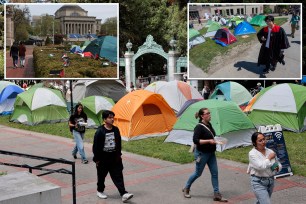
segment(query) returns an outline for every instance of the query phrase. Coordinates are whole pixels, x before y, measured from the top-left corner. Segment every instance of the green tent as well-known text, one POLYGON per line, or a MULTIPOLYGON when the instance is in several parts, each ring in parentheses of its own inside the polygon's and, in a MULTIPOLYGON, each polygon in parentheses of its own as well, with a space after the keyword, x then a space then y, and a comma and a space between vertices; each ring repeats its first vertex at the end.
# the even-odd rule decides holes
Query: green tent
POLYGON ((216 31, 221 28, 221 25, 217 22, 212 22, 208 28, 207 33, 209 32, 216 31))
POLYGON ((116 62, 118 61, 117 56, 117 37, 109 36, 102 36, 90 42, 84 50, 84 52, 90 52, 94 55, 98 54, 99 56, 107 59, 112 62, 116 62))
POLYGON ((87 40, 83 42, 80 47, 81 47, 81 49, 83 52, 85 48, 89 45, 91 41, 87 40))
POLYGON ((239 105, 246 105, 252 98, 251 94, 249 92, 245 87, 240 84, 236 82, 228 81, 230 82, 225 82, 220 84, 215 87, 214 92, 210 95, 209 99, 216 99, 221 100, 232 101, 239 105))
POLYGON ((257 15, 255 16, 254 16, 250 22, 251 25, 261 26, 265 26, 267 25, 264 19, 265 19, 266 16, 262 15, 257 15))
POLYGON ((101 125, 102 123, 102 114, 103 110, 111 110, 114 104, 115 104, 113 100, 110 98, 105 97, 101 96, 90 96, 81 100, 81 104, 83 105, 84 109, 84 111, 87 115, 88 119, 87 123, 88 123, 87 127, 91 128, 95 128, 101 125))
POLYGON ((11 117, 10 121, 17 122, 29 125, 36 125, 40 123, 53 123, 57 122, 68 121, 69 115, 67 109, 66 103, 60 91, 47 88, 32 88, 18 95, 14 104, 14 110, 11 117))
POLYGON ((296 132, 301 132, 306 130, 306 87, 299 85, 287 83, 276 85, 264 89, 259 93, 257 99, 252 107, 252 111, 249 115, 249 117, 256 126, 265 125, 271 125, 280 124, 282 128, 296 132))
POLYGON ((183 113, 179 119, 178 119, 169 135, 166 140, 166 142, 173 142, 188 145, 194 144, 192 139, 194 127, 198 124, 198 119, 195 119, 194 115, 202 108, 208 108, 211 114, 211 122, 217 136, 225 137, 228 141, 226 145, 218 148, 219 151, 232 148, 234 147, 251 145, 251 136, 255 129, 254 125, 235 103, 231 101, 226 101, 210 100, 211 99, 197 102, 189 106, 183 113))
POLYGON ((189 40, 195 37, 200 35, 200 32, 195 29, 189 29, 189 40))

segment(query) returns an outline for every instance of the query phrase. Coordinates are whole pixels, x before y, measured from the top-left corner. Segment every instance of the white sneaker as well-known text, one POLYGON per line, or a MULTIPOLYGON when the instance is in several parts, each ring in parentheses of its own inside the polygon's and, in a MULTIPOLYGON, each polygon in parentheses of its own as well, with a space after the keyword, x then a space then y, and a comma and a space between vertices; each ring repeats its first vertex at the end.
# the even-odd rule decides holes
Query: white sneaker
POLYGON ((102 199, 107 199, 107 195, 105 193, 101 192, 98 192, 97 190, 97 196, 102 199))
POLYGON ((125 193, 122 197, 122 202, 126 202, 127 201, 133 197, 133 194, 129 193, 125 193))

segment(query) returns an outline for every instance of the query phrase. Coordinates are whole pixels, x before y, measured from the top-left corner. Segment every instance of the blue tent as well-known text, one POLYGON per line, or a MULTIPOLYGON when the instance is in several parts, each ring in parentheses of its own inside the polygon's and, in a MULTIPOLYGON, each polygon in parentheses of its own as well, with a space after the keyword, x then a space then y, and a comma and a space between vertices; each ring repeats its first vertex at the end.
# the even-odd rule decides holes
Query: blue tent
POLYGON ((117 37, 109 36, 103 36, 91 41, 91 42, 84 50, 84 52, 90 52, 94 55, 99 54, 100 57, 103 57, 111 61, 112 62, 116 62, 118 61, 117 56, 117 37))
POLYGON ((69 50, 71 51, 69 52, 74 53, 82 53, 83 52, 81 48, 79 47, 81 46, 75 46, 69 50))
POLYGON ((305 74, 302 78, 301 83, 302 84, 306 84, 306 76, 305 74))
POLYGON ((6 81, 0 81, 0 115, 6 115, 11 114, 14 108, 14 103, 16 98, 18 94, 24 91, 23 89, 13 83, 6 81))
POLYGON ((234 31, 234 35, 245 35, 249 34, 256 33, 256 31, 251 24, 245 21, 240 23, 239 23, 235 29, 234 31))

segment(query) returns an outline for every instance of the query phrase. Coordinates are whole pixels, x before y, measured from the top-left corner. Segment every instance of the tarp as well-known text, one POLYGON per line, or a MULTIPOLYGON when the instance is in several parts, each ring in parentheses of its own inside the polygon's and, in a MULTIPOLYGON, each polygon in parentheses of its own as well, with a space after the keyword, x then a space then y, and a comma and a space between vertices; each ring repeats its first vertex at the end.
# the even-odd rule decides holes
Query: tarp
POLYGON ((235 28, 234 33, 234 35, 245 35, 249 34, 256 33, 256 31, 252 26, 251 24, 245 21, 241 23, 235 28))
POLYGON ((118 61, 117 56, 117 37, 109 36, 103 36, 94 40, 89 44, 87 46, 84 50, 84 52, 90 52, 94 55, 98 54, 101 57, 103 57, 111 61, 112 62, 116 62, 118 61))
POLYGON ((14 108, 14 103, 18 94, 24 92, 24 90, 20 87, 8 81, 0 81, 0 115, 6 115, 11 114, 14 108))
POLYGON ((220 84, 216 86, 214 92, 210 95, 209 99, 216 99, 221 100, 232 101, 236 103, 238 105, 244 105, 248 103, 252 98, 251 94, 249 92, 245 87, 240 84, 236 82, 228 81, 230 82, 225 82, 220 84))
POLYGON ((227 45, 231 44, 237 41, 236 37, 230 32, 228 28, 220 28, 222 29, 218 29, 214 37, 214 39, 218 40, 226 44, 227 45))
POLYGON ((62 93, 58 90, 51 89, 47 88, 31 88, 25 92, 18 94, 14 106, 14 110, 11 117, 10 121, 21 123, 28 125, 36 125, 40 123, 53 123, 57 122, 68 121, 69 116, 66 103, 63 97, 62 98, 62 93))
POLYGON ((76 103, 83 99, 83 98, 96 95, 97 96, 104 96, 112 99, 116 102, 126 94, 127 92, 125 87, 121 80, 78 80, 76 84, 74 85, 73 90, 73 102, 76 103))
POLYGON ((251 145, 251 137, 252 133, 256 131, 253 124, 234 102, 230 101, 204 100, 192 104, 188 107, 174 125, 173 129, 170 133, 165 142, 173 142, 181 144, 189 145, 193 145, 193 132, 196 125, 198 124, 199 120, 195 118, 195 114, 202 108, 208 108, 211 114, 211 123, 215 131, 217 136, 225 137, 228 141, 226 145, 217 146, 217 150, 221 151, 235 147, 242 146, 246 146, 251 145))
POLYGON ((102 123, 102 112, 105 110, 111 110, 114 104, 115 104, 113 100, 109 98, 101 96, 90 96, 81 100, 81 104, 82 104, 84 108, 84 112, 85 112, 88 118, 87 123, 88 123, 87 127, 91 128, 95 128, 101 125, 102 123))
POLYGON ((302 84, 306 84, 306 78, 305 74, 302 78, 301 83, 302 84))
POLYGON ((203 98, 199 92, 194 88, 190 85, 184 82, 180 81, 174 81, 166 82, 162 81, 159 81, 152 83, 144 89, 155 93, 161 94, 166 101, 172 109, 176 112, 178 112, 187 100, 194 99, 203 99, 203 98))
POLYGON ((82 53, 83 52, 81 48, 79 47, 81 46, 75 46, 71 48, 70 51, 72 53, 82 53))
POLYGON ((252 107, 253 109, 249 116, 249 117, 256 126, 265 125, 271 125, 280 124, 282 128, 296 132, 301 132, 306 130, 306 87, 295 84, 285 83, 268 87, 259 92, 259 96, 252 107))
POLYGON ((115 125, 120 129, 121 135, 123 140, 132 140, 150 137, 157 136, 167 135, 173 126, 176 121, 176 117, 174 112, 160 94, 156 94, 149 91, 143 90, 136 90, 126 95, 115 104, 112 110, 115 112, 115 125))
POLYGON ((261 26, 265 26, 267 25, 264 20, 266 16, 262 15, 258 15, 254 16, 250 22, 251 25, 261 26))

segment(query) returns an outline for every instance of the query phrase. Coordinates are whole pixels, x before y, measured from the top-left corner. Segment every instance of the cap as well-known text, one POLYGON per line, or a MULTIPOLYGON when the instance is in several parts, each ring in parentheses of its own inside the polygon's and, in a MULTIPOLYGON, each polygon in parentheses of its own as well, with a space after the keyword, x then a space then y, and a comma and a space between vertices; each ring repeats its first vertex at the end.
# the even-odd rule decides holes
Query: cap
POLYGON ((261 86, 261 83, 257 83, 257 86, 261 86))

